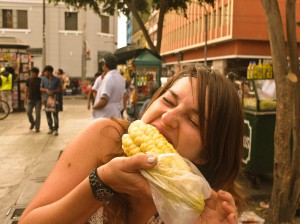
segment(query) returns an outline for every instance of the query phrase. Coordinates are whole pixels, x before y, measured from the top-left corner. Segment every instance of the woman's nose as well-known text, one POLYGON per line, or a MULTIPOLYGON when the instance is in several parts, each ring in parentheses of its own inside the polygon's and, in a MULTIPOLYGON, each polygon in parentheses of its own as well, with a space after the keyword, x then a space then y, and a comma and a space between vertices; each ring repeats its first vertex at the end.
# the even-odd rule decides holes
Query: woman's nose
POLYGON ((178 126, 179 118, 179 114, 173 109, 174 110, 169 110, 165 112, 162 116, 162 119, 161 119, 164 126, 167 126, 173 128, 177 128, 178 126))

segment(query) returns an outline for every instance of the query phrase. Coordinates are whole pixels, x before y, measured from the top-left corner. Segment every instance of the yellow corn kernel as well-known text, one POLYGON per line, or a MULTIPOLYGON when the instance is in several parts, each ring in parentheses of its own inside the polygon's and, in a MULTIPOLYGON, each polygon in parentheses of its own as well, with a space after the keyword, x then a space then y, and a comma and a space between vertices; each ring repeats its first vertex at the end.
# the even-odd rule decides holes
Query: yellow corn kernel
POLYGON ((177 153, 173 146, 166 140, 164 136, 160 134, 158 130, 153 126, 149 124, 145 124, 142 120, 136 120, 129 126, 128 130, 128 134, 124 134, 122 138, 122 147, 124 151, 127 156, 131 156, 141 152, 149 152, 153 154, 173 153, 177 153))

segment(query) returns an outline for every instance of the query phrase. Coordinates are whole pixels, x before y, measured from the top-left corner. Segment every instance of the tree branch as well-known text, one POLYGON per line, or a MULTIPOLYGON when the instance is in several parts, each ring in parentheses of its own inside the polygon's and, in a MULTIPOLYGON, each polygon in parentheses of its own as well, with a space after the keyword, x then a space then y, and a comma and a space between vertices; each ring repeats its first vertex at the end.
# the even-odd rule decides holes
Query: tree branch
POLYGON ((126 4, 132 13, 132 14, 136 20, 143 33, 146 40, 149 45, 150 49, 155 52, 157 52, 157 51, 154 45, 152 40, 151 39, 145 26, 134 4, 135 1, 127 1, 129 0, 125 1, 126 4))

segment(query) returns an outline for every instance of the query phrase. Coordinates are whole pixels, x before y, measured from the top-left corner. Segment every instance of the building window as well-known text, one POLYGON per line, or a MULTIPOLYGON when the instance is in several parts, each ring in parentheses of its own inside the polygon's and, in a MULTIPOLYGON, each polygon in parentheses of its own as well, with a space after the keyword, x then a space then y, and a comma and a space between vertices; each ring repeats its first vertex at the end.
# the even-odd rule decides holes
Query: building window
POLYGON ((65 12, 65 30, 78 30, 78 13, 76 12, 65 12))
POLYGON ((27 11, 25 10, 17 10, 17 28, 20 29, 27 29, 28 27, 28 22, 27 11))
POLYGON ((221 7, 217 10, 219 11, 218 18, 218 26, 220 27, 221 26, 222 16, 222 8, 221 7))
POLYGON ((203 27, 202 22, 202 15, 199 20, 199 33, 200 35, 203 31, 202 30, 203 27))
POLYGON ((109 33, 109 16, 101 16, 101 32, 104 33, 109 33))
POLYGON ((13 28, 13 17, 12 10, 8 10, 4 9, 3 11, 2 9, 2 20, 3 22, 2 27, 5 28, 13 28))
POLYGON ((227 26, 229 22, 229 7, 230 6, 226 5, 224 10, 225 12, 224 18, 224 22, 227 26))
POLYGON ((214 10, 213 13, 213 29, 216 28, 216 10, 214 10))
POLYGON ((2 9, 4 10, 0 10, 0 28, 19 29, 27 29, 28 27, 28 22, 27 11, 25 10, 16 10, 2 9), (2 16, 2 20, 1 22, 1 18, 2 16))
POLYGON ((211 23, 212 15, 213 14, 209 13, 207 19, 208 19, 208 23, 207 24, 208 28, 206 29, 211 30, 212 26, 211 28, 211 23))

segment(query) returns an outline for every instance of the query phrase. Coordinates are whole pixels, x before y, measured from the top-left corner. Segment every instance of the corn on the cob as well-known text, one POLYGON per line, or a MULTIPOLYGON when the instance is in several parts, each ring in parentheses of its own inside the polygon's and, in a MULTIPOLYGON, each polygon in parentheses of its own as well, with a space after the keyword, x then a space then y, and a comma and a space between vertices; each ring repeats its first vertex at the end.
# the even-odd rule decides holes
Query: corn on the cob
POLYGON ((176 153, 176 151, 172 145, 166 140, 164 136, 160 134, 158 130, 153 126, 149 124, 145 124, 142 120, 136 120, 130 125, 128 130, 128 134, 124 134, 122 138, 122 147, 124 151, 127 156, 132 156, 138 153, 143 153, 150 152, 153 154, 176 153))
MULTIPOLYGON (((159 204, 162 206, 157 208, 159 212, 166 223, 167 218, 162 214, 166 213, 165 209, 169 208, 168 212, 172 211, 173 215, 175 216, 181 213, 185 208, 188 214, 191 210, 196 211, 195 215, 197 216, 203 211, 205 203, 203 198, 208 198, 210 194, 210 189, 209 185, 194 165, 189 161, 182 158, 174 148, 154 126, 144 123, 140 120, 136 120, 130 125, 128 130, 128 134, 124 134, 122 138, 122 148, 127 156, 132 156, 138 153, 145 153, 147 152, 158 155, 158 164, 154 169, 148 170, 141 170, 142 175, 147 178, 153 191, 153 195, 158 193, 163 196, 159 200, 164 202, 159 204)), ((158 197, 154 195, 154 201, 156 205, 155 199, 158 201, 158 197)), ((184 221, 181 223, 191 223, 190 221, 186 222, 184 221)), ((178 223, 178 221, 174 222, 168 222, 171 223, 178 223)))

